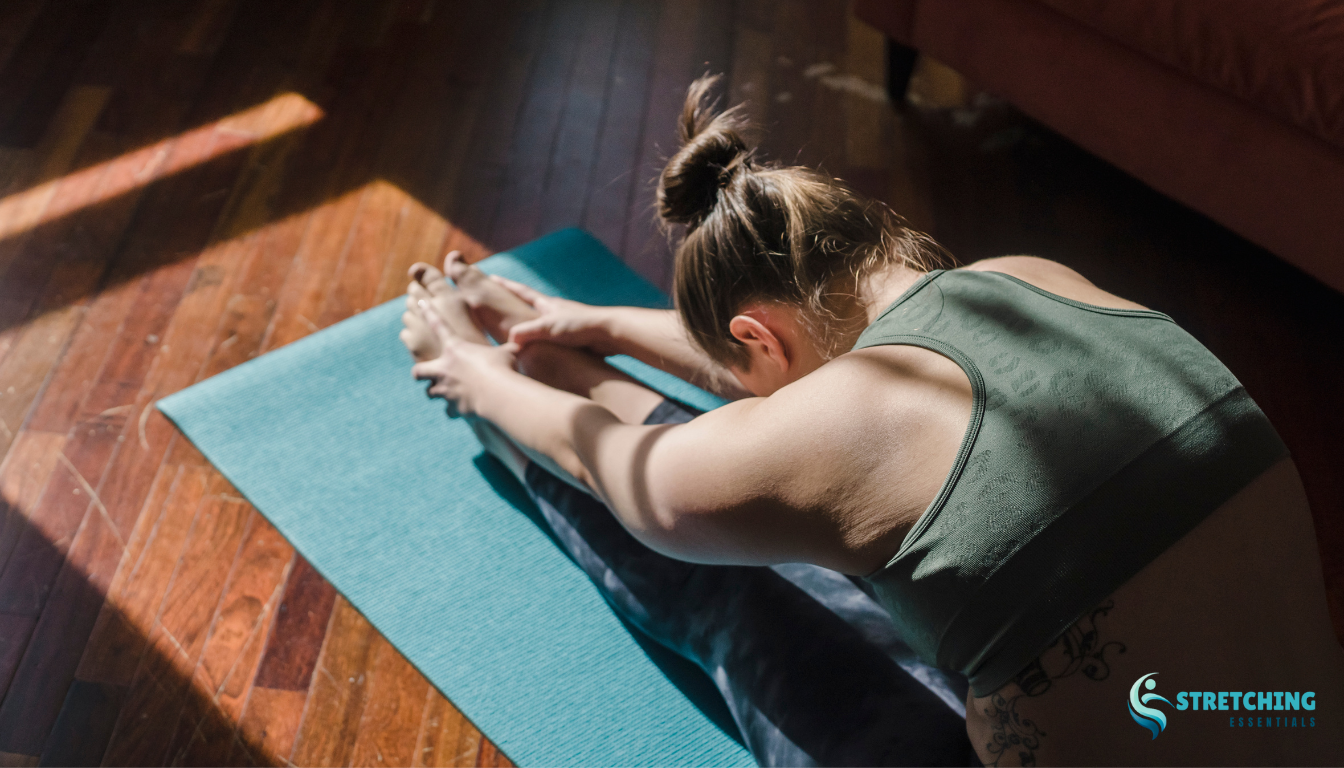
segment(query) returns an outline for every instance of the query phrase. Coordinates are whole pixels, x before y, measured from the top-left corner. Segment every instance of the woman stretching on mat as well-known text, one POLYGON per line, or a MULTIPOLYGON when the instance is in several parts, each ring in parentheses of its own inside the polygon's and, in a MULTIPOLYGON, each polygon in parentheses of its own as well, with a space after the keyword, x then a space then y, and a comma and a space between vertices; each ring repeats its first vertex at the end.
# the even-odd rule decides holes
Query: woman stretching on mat
POLYGON ((954 685, 932 668, 955 670, 969 678, 965 729, 980 760, 991 764, 1336 764, 1344 755, 1344 654, 1333 635, 1309 510, 1293 460, 1265 417, 1223 365, 1166 316, 1105 292, 1060 263, 1011 256, 930 272, 936 247, 881 206, 808 169, 762 164, 744 142, 739 112, 714 113, 703 101, 712 79, 692 86, 681 121, 683 145, 661 175, 658 199, 662 220, 685 228, 675 256, 674 312, 583 306, 485 277, 451 253, 444 267, 456 288, 426 264, 414 269, 403 339, 420 361, 413 373, 478 423, 486 445, 524 481, 565 545, 625 616, 712 673, 755 755, 761 762, 939 762, 960 760, 948 738, 951 709, 938 703, 954 685), (769 602, 807 589, 801 577, 756 584, 789 568, 714 568, 805 563, 853 576, 891 616, 889 625, 928 667, 902 659, 898 644, 873 643, 876 624, 808 643, 830 615, 863 624, 817 591, 821 611, 769 602), (628 354, 737 400, 695 418, 600 361, 613 352, 628 354), (478 326, 503 343, 490 347, 478 326))

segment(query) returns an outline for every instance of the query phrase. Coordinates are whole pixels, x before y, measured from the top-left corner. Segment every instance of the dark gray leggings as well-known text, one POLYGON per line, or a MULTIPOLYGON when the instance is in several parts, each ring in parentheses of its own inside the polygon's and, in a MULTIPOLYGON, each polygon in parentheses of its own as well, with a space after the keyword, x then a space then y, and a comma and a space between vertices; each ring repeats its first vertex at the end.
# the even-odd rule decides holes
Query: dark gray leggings
MULTIPOLYGON (((556 537, 622 618, 662 645, 704 669, 722 695, 747 747, 760 765, 978 765, 964 730, 965 679, 922 664, 899 638, 885 611, 849 577, 816 566, 732 567, 690 564, 657 554, 634 539, 602 503, 532 464, 526 470, 526 487, 556 537)), ((646 419, 647 424, 684 423, 697 414, 667 400, 646 419)))

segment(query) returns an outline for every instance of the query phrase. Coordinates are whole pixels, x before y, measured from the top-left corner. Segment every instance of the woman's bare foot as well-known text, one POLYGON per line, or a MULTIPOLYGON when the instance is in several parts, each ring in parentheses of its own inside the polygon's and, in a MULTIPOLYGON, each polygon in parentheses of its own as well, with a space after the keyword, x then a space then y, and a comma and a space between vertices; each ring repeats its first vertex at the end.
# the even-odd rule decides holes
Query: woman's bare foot
POLYGON ((452 251, 445 257, 444 268, 450 273, 451 283, 440 270, 429 264, 418 262, 408 271, 412 281, 408 287, 407 312, 403 317, 405 327, 401 335, 403 342, 418 361, 438 357, 439 347, 437 340, 420 315, 418 301, 425 300, 432 304, 454 332, 473 342, 486 343, 482 329, 501 344, 507 339, 509 329, 517 323, 537 317, 538 313, 532 306, 473 266, 465 263, 459 251, 452 251))
POLYGON ((444 271, 455 284, 465 300, 478 324, 494 339, 500 343, 507 341, 509 329, 516 324, 539 316, 538 311, 516 294, 490 278, 474 266, 467 263, 460 252, 454 251, 445 256, 444 271))
MULTIPOLYGON (((444 273, 426 263, 417 263, 409 269, 412 282, 408 289, 408 311, 403 317, 402 340, 418 361, 437 358, 441 351, 438 340, 421 316, 418 301, 430 301, 452 331, 469 341, 486 343, 483 331, 501 343, 507 341, 509 330, 516 324, 539 316, 538 311, 515 293, 465 262, 459 252, 450 252, 445 259, 444 267, 455 286, 446 281, 444 273)), ((623 421, 638 425, 663 400, 662 396, 585 350, 540 342, 527 345, 518 353, 517 362, 520 371, 548 385, 595 400, 615 413, 623 421)))
POLYGON ((470 309, 463 294, 446 280, 441 272, 430 265, 418 262, 409 270, 412 280, 407 289, 407 310, 402 317, 404 328, 399 336, 417 362, 438 357, 441 351, 438 339, 424 319, 420 306, 421 301, 428 302, 444 320, 450 330, 464 339, 477 343, 487 343, 486 335, 475 322, 470 309))

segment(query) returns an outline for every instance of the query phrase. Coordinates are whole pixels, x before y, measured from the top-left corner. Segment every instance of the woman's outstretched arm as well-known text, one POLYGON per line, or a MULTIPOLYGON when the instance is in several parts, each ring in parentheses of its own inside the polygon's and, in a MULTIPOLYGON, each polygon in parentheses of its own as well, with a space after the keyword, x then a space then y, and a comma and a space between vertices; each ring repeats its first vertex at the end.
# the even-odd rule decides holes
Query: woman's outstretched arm
POLYGON ((864 501, 847 496, 890 455, 852 437, 871 426, 863 409, 838 405, 821 391, 863 378, 854 371, 818 372, 768 398, 750 398, 726 405, 685 424, 650 426, 627 423, 609 409, 588 398, 548 386, 514 369, 529 367, 528 352, 511 343, 492 347, 452 337, 439 320, 431 319, 444 337, 441 356, 414 366, 414 376, 432 381, 429 393, 455 402, 460 412, 492 422, 529 453, 540 453, 597 495, 629 531, 650 548, 676 558, 704 563, 761 565, 785 562, 809 562, 847 572, 863 572, 854 565, 868 543, 843 512, 864 501))

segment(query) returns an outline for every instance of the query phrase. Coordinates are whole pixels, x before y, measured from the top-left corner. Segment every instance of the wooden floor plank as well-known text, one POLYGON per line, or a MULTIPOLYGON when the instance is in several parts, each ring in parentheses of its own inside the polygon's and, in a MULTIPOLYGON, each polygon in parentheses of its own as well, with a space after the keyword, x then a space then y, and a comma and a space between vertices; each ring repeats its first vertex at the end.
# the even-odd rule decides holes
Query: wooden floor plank
MULTIPOLYGON (((102 382, 114 375, 122 377, 115 390, 121 397, 134 391, 130 412, 134 419, 118 452, 115 470, 101 492, 110 514, 127 533, 133 527, 148 488, 175 430, 154 407, 155 400, 193 383, 205 365, 210 346, 193 341, 216 333, 221 322, 220 317, 239 268, 256 250, 257 240, 244 238, 212 245, 192 261, 182 261, 159 269, 153 274, 168 276, 170 290, 183 298, 170 311, 164 304, 157 314, 124 325, 118 339, 123 344, 148 330, 144 344, 155 347, 153 356, 141 357, 141 368, 122 365, 119 370, 108 367, 99 374, 102 382)), ((91 409, 90 401, 101 392, 96 384, 83 406, 91 409)))
POLYGON ((727 104, 743 104, 747 118, 762 129, 769 125, 770 106, 774 100, 773 72, 775 67, 773 30, 774 18, 772 14, 751 7, 746 3, 735 3, 732 57, 726 75, 728 81, 724 84, 727 104))
POLYGON ((479 730, 438 691, 431 688, 428 693, 417 751, 413 765, 429 768, 447 768, 461 766, 475 766, 483 738, 479 730))
MULTIPOLYGON (((130 536, 174 433, 167 421, 153 409, 161 377, 172 372, 171 360, 183 357, 191 358, 196 347, 183 342, 184 326, 182 309, 189 310, 194 301, 179 301, 189 286, 195 265, 194 259, 179 262, 155 271, 142 290, 152 290, 151 286, 160 286, 164 296, 157 302, 138 303, 135 314, 124 323, 112 350, 126 350, 126 357, 112 359, 102 370, 82 405, 85 410, 125 409, 128 417, 123 437, 98 489, 104 507, 125 538, 130 536), (116 406, 103 405, 120 400, 116 406)), ((178 373, 189 382, 193 372, 178 373)), ((209 326, 214 327, 218 319, 211 316, 209 326)))
POLYGON ((570 79, 582 37, 585 17, 591 3, 584 1, 553 3, 527 87, 528 94, 518 118, 498 206, 490 225, 489 242, 505 248, 526 241, 536 236, 547 171, 552 157, 570 79))
POLYGON ((383 99, 388 115, 382 136, 372 151, 376 176, 430 204, 435 204, 437 177, 443 168, 441 154, 461 129, 462 116, 439 108, 446 101, 457 102, 480 66, 471 57, 479 55, 483 37, 488 37, 492 32, 481 12, 486 6, 478 0, 456 4, 449 12, 434 13, 435 7, 422 8, 418 16, 412 13, 412 4, 403 2, 399 19, 388 29, 389 46, 412 52, 401 67, 392 67, 403 74, 385 89, 383 99), (431 15, 426 21, 423 16, 426 9, 431 15))
MULTIPOLYGON (((366 186, 376 174, 381 145, 395 130, 388 104, 405 85, 406 76, 405 67, 411 59, 411 46, 390 44, 384 49, 366 47, 356 42, 368 32, 353 21, 345 31, 348 39, 327 76, 341 78, 343 87, 336 99, 324 107, 332 127, 341 126, 342 130, 336 134, 336 145, 325 155, 312 158, 324 170, 317 177, 325 182, 322 198, 310 200, 309 205, 366 186)), ((379 4, 374 0, 365 0, 366 3, 379 4)))
POLYGON ((80 677, 86 680, 130 685, 141 659, 147 629, 153 625, 182 553, 193 522, 207 490, 212 472, 202 468, 188 468, 176 477, 161 509, 147 510, 154 522, 143 547, 135 561, 127 564, 118 575, 124 578, 108 596, 108 600, 136 631, 135 644, 125 652, 99 661, 87 660, 80 669, 80 677))
POLYGON ((42 387, 82 317, 82 311, 69 303, 92 289, 102 271, 102 264, 75 257, 64 247, 69 241, 53 228, 33 231, 31 222, 51 209, 80 204, 93 196, 96 179, 88 178, 58 182, 53 179, 68 171, 110 95, 105 88, 77 88, 67 98, 41 148, 39 166, 32 180, 50 182, 0 201, 8 217, 0 226, 9 236, 0 240, 0 269, 5 273, 0 286, 0 334, 5 337, 0 355, 0 451, 6 450, 10 440, 26 419, 42 387), (39 316, 24 328, 8 328, 32 314, 39 316))
POLYGON ((29 33, 34 23, 39 16, 45 4, 45 0, 14 0, 0 6, 0 75, 3 75, 11 57, 29 33))
POLYGON ((0 323, 7 326, 25 319, 27 310, 41 297, 47 276, 63 254, 51 252, 53 243, 62 233, 55 231, 36 232, 36 222, 47 216, 61 215, 64 211, 88 205, 99 180, 97 174, 77 174, 66 177, 109 99, 111 90, 97 86, 81 86, 70 89, 60 107, 50 121, 45 136, 35 150, 35 164, 26 178, 15 179, 22 185, 0 203, 0 229, 4 242, 0 244, 0 307, 5 308, 0 323), (20 304, 26 298, 27 306, 20 304))
POLYGON ((373 305, 384 269, 384 261, 395 240, 406 209, 405 192, 385 182, 375 182, 367 188, 344 253, 329 284, 327 293, 315 320, 319 327, 325 327, 368 309, 373 305))
POLYGON ((665 260, 667 247, 655 224, 654 183, 665 162, 677 149, 676 126, 689 82, 700 73, 692 51, 684 42, 695 38, 701 3, 697 0, 665 0, 659 19, 653 50, 654 61, 649 82, 638 161, 633 170, 635 182, 626 219, 626 228, 619 252, 626 263, 643 276, 663 288, 667 287, 665 260))
POLYGON ((301 556, 292 567, 278 611, 255 682, 256 686, 280 690, 307 691, 310 687, 336 598, 335 590, 301 556))
POLYGON ((104 515, 87 515, 73 542, 66 562, 59 574, 21 662, 0 708, 0 751, 39 755, 64 702, 78 664, 101 607, 104 593, 115 571, 123 550, 123 539, 104 515))
POLYGON ((420 44, 431 49, 414 64, 418 75, 409 79, 401 94, 398 108, 404 114, 393 122, 415 127, 403 135, 406 139, 385 146, 379 161, 379 174, 391 183, 397 184, 431 210, 448 219, 456 219, 458 186, 461 175, 474 161, 467 153, 487 96, 487 84, 497 57, 512 30, 511 4, 476 0, 446 6, 431 2, 425 6, 433 18, 420 44), (454 104, 452 111, 439 110, 435 104, 454 104), (452 73, 447 78, 438 75, 444 72, 452 73))
POLYGON ((307 698, 307 691, 284 690, 258 686, 252 689, 239 724, 237 739, 225 765, 257 764, 268 765, 287 765, 297 737, 307 698))
MULTIPOLYGON (((144 189, 142 185, 128 194, 118 195, 59 223, 63 230, 78 232, 78 237, 71 237, 75 257, 85 262, 110 264, 106 283, 90 303, 83 322, 55 372, 53 379, 32 417, 32 428, 64 432, 84 413, 78 408, 97 379, 119 330, 135 300, 140 286, 135 279, 132 259, 112 264, 116 251, 137 209, 144 189)), ((154 181, 165 171, 165 161, 172 148, 172 141, 122 154, 109 162, 99 181, 97 195, 101 196, 105 190, 125 188, 131 180, 154 181)))
POLYGON ((581 224, 592 181, 598 146, 598 139, 608 101, 608 86, 615 54, 622 2, 618 0, 595 0, 589 8, 583 23, 560 119, 541 190, 535 196, 539 205, 533 236, 581 224))
POLYGON ((108 682, 127 685, 133 675, 145 642, 145 634, 132 617, 123 612, 121 602, 128 582, 138 575, 144 549, 156 535, 161 518, 161 512, 183 473, 183 468, 165 466, 160 468, 106 595, 75 677, 90 682, 108 682))
POLYGON ((239 0, 207 0, 199 5, 191 15, 185 35, 179 44, 179 50, 184 53, 207 56, 217 53, 227 37, 230 26, 240 4, 239 0))
POLYGON ((811 3, 806 0, 784 0, 776 5, 773 32, 774 69, 770 124, 764 145, 770 157, 785 163, 816 163, 824 152, 813 142, 812 127, 814 112, 813 107, 820 89, 816 79, 807 77, 809 68, 826 62, 819 61, 817 42, 811 22, 811 3))
MULTIPOLYGON (((847 31, 844 17, 829 11, 823 5, 811 3, 809 9, 808 24, 814 44, 813 54, 815 61, 810 72, 804 68, 804 79, 812 83, 812 98, 811 113, 806 119, 806 126, 810 133, 808 143, 816 149, 806 159, 807 164, 819 168, 833 176, 843 174, 848 167, 846 134, 848 117, 847 102, 860 96, 861 89, 847 90, 841 84, 854 82, 842 78, 853 73, 845 72, 846 58, 845 44, 847 31)), ((872 85, 880 94, 883 89, 880 80, 872 85)))
MULTIPOLYGON (((371 161, 368 157, 349 158, 359 145, 351 136, 358 137, 369 121, 369 108, 361 104, 373 74, 361 74, 353 87, 358 93, 342 95, 341 101, 323 104, 328 113, 293 154, 286 159, 288 182, 277 191, 276 210, 287 217, 268 232, 263 252, 270 254, 256 264, 262 265, 279 261, 288 264, 284 279, 264 288, 258 274, 247 278, 251 288, 241 289, 277 302, 259 351, 281 346, 317 330, 329 283, 349 242, 353 219, 358 213, 366 191, 358 186, 352 189, 350 179, 360 176, 350 165, 366 169, 371 161), (315 211, 293 210, 317 203, 315 211)), ((326 56, 314 54, 316 67, 326 56)))
POLYGON ((272 320, 262 344, 263 351, 283 346, 318 330, 315 318, 319 318, 323 301, 338 264, 337 258, 346 248, 355 217, 363 200, 365 190, 357 190, 325 204, 313 213, 293 263, 277 298, 272 320))
POLYGON ((12 117, 6 122, 0 123, 0 143, 15 146, 28 146, 38 141, 45 131, 54 113, 58 111, 62 96, 68 91, 81 64, 81 55, 100 34, 107 23, 111 10, 106 3, 83 3, 77 1, 59 4, 75 7, 78 16, 66 22, 58 54, 51 57, 12 117))
POLYGON ((169 761, 175 754, 174 747, 183 748, 200 719, 207 717, 214 690, 200 690, 193 674, 221 600, 226 577, 240 547, 252 510, 242 500, 213 493, 202 504, 185 546, 180 565, 165 596, 151 639, 149 657, 160 657, 143 659, 131 686, 127 705, 104 760, 114 764, 145 765, 169 761), (180 743, 174 744, 183 714, 194 718, 180 743), (136 696, 145 689, 154 691, 152 699, 136 696))
POLYGON ((93 683, 76 679, 71 684, 64 703, 47 739, 40 756, 40 765, 81 765, 88 766, 101 764, 105 749, 120 710, 126 692, 124 686, 105 683, 93 683))
POLYGON ((513 764, 506 755, 498 749, 498 747, 487 739, 482 739, 480 750, 477 755, 476 767, 481 768, 511 768, 513 764))
POLYGON ((37 506, 52 473, 59 464, 66 435, 46 432, 26 431, 18 435, 12 449, 0 464, 0 565, 5 562, 28 526, 27 518, 37 506))
POLYGON ((220 765, 229 760, 241 715, 251 689, 267 636, 283 591, 285 580, 294 561, 292 548, 269 523, 253 512, 252 525, 211 631, 211 636, 193 676, 193 687, 203 694, 195 700, 196 709, 186 708, 175 738, 176 751, 170 750, 168 763, 186 765, 220 765))
POLYGON ((7 691, 9 683, 23 656, 36 623, 36 617, 29 615, 0 614, 0 697, 7 691))
POLYGON ((101 514, 101 502, 96 499, 89 477, 97 481, 117 443, 124 421, 114 418, 110 423, 81 425, 67 440, 41 500, 27 517, 28 526, 14 548, 0 576, 0 612, 38 616, 46 603, 47 596, 65 560, 68 548, 89 512, 101 514))
MULTIPOLYGON (((0 547, 0 562, 7 562, 10 553, 30 529, 29 516, 38 505, 53 473, 58 468, 65 436, 47 433, 26 432, 21 434, 0 468, 0 547)), ((36 616, 29 612, 16 615, 0 614, 0 700, 4 697, 23 657, 36 624, 36 616)))
POLYGON ((342 766, 350 763, 360 722, 367 702, 376 632, 363 616, 343 598, 338 598, 332 614, 331 625, 314 675, 306 709, 290 761, 296 765, 313 766, 342 766))
MULTIPOLYGON (((216 189, 226 192, 232 187, 243 158, 231 152, 170 180, 141 206, 147 208, 138 219, 124 250, 143 259, 142 266, 153 269, 144 277, 136 312, 128 317, 113 347, 107 363, 85 401, 83 412, 89 414, 135 402, 175 312, 194 274, 196 258, 205 246, 225 201, 223 194, 211 197, 216 189), (174 199, 178 195, 204 202, 192 210, 192 216, 169 221, 174 199)), ((203 138, 200 147, 177 146, 193 159, 201 160, 218 149, 227 152, 246 140, 212 132, 219 141, 203 138)))
MULTIPOLYGON (((216 331, 221 310, 238 264, 248 259, 250 240, 239 243, 223 243, 208 249, 199 258, 168 265, 152 274, 172 288, 155 290, 164 300, 141 309, 132 322, 124 324, 117 336, 118 343, 133 350, 146 349, 147 353, 120 356, 115 366, 105 366, 82 406, 96 408, 99 399, 135 397, 131 405, 136 419, 118 456, 119 465, 104 493, 106 503, 127 534, 134 525, 145 492, 172 433, 165 420, 152 409, 153 401, 194 381, 205 362, 206 348, 190 340, 216 331), (174 296, 185 296, 174 305, 174 296)), ((209 206, 194 223, 195 235, 188 229, 175 234, 186 240, 208 236, 211 231, 229 231, 255 212, 250 205, 225 205, 221 214, 219 206, 209 206)), ((191 180, 172 180, 186 193, 224 181, 245 161, 239 157, 191 180)), ((230 153, 247 139, 246 135, 216 131, 199 151, 230 153)), ((266 176, 243 173, 228 201, 246 200, 257 186, 265 186, 266 176)), ((251 157, 265 154, 265 148, 254 148, 251 157)))
POLYGON ((78 307, 66 307, 60 310, 47 313, 25 326, 9 352, 0 363, 0 390, 4 393, 0 400, 0 450, 6 450, 24 422, 56 361, 51 351, 63 349, 81 318, 82 313, 78 307))
POLYGON ((518 124, 518 116, 528 96, 528 85, 544 29, 550 15, 550 5, 542 0, 519 0, 512 8, 514 23, 512 33, 492 58, 496 65, 491 69, 478 119, 465 156, 472 160, 458 175, 458 189, 454 195, 457 205, 451 210, 453 223, 468 235, 493 249, 508 247, 493 240, 491 229, 498 208, 510 163, 510 151, 518 124))
POLYGON ((216 493, 207 498, 199 512, 181 558, 182 562, 164 599, 157 623, 169 633, 172 646, 193 670, 203 650, 217 611, 224 596, 224 588, 231 568, 237 561, 248 525, 253 519, 251 506, 241 498, 224 493, 216 493))
MULTIPOLYGON (((62 59, 70 55, 68 50, 63 58, 62 49, 70 42, 76 42, 75 52, 87 47, 87 41, 70 41, 71 36, 80 34, 81 28, 76 20, 90 10, 87 0, 78 0, 68 3, 45 3, 27 34, 6 63, 0 82, 0 143, 10 145, 20 138, 31 138, 10 135, 9 128, 28 101, 34 97, 50 97, 50 91, 40 91, 43 75, 54 65, 59 67, 62 59)), ((62 89, 56 87, 58 98, 62 89)), ((57 84, 45 83, 50 87, 57 84)))
POLYGON ((185 677, 178 666, 173 639, 161 627, 156 626, 149 631, 145 652, 142 656, 133 681, 128 687, 114 727, 107 742, 102 765, 115 766, 161 765, 168 748, 166 740, 172 734, 178 708, 186 691, 185 677))
POLYGON ((643 133, 649 77, 653 60, 653 43, 660 7, 657 3, 628 0, 622 6, 603 113, 582 224, 614 252, 620 253, 634 189, 648 180, 639 177, 636 168, 643 133))
MULTIPOLYGON (((281 190, 280 212, 317 203, 306 225, 290 269, 277 294, 273 324, 268 330, 262 348, 280 347, 319 328, 329 284, 349 246, 353 220, 359 213, 367 191, 363 188, 376 153, 376 140, 386 121, 372 103, 391 66, 385 62, 371 68, 347 69, 349 61, 338 63, 338 72, 328 74, 339 78, 345 86, 337 99, 323 104, 328 114, 314 130, 311 139, 290 161, 299 184, 281 190)), ((366 50, 358 55, 367 59, 370 54, 366 50)), ((318 64, 324 57, 315 56, 318 64)))
POLYGON ((163 71, 172 47, 177 41, 170 11, 160 3, 121 3, 112 13, 100 37, 88 49, 75 76, 75 82, 110 87, 114 93, 109 112, 99 124, 105 133, 131 140, 120 148, 125 151, 163 138, 178 127, 176 121, 181 115, 180 109, 164 109, 170 90, 174 101, 180 105, 184 94, 182 80, 174 78, 169 89, 168 77, 156 82, 149 77, 150 73, 163 71), (139 132, 133 137, 120 130, 131 125, 131 119, 145 126, 156 125, 155 129, 139 132), (137 103, 131 108, 132 91, 137 103), (147 98, 156 93, 159 99, 147 98))
POLYGON ((371 652, 374 660, 368 676, 367 697, 348 764, 363 766, 410 766, 415 759, 414 752, 427 701, 428 682, 383 636, 375 634, 371 652))
MULTIPOLYGON (((890 168, 895 138, 890 129, 894 113, 892 106, 886 98, 852 96, 844 101, 845 121, 845 167, 886 170, 890 168)), ((843 58, 839 63, 845 73, 875 86, 880 94, 885 81, 885 35, 851 15, 846 18, 843 58)))
POLYGON ((143 626, 150 627, 148 641, 129 687, 126 700, 104 757, 105 763, 119 765, 157 765, 163 761, 173 734, 208 627, 217 607, 228 567, 219 563, 233 563, 248 513, 242 502, 224 498, 208 489, 199 503, 182 544, 182 554, 156 608, 156 620, 143 626))
POLYGON ((440 263, 446 252, 445 245, 449 232, 449 225, 442 217, 427 208, 413 197, 403 195, 403 207, 399 224, 394 237, 382 259, 382 267, 377 290, 372 299, 372 304, 377 305, 404 295, 409 281, 408 273, 411 266, 417 262, 440 263))
POLYGON ((252 660, 253 672, 259 659, 267 621, 283 593, 284 583, 294 560, 294 550, 274 527, 263 520, 255 510, 249 510, 248 533, 233 568, 228 585, 212 623, 210 634, 193 674, 193 683, 217 703, 224 699, 230 703, 224 711, 235 719, 240 711, 245 686, 251 681, 251 677, 234 676, 251 648, 256 650, 252 660))

